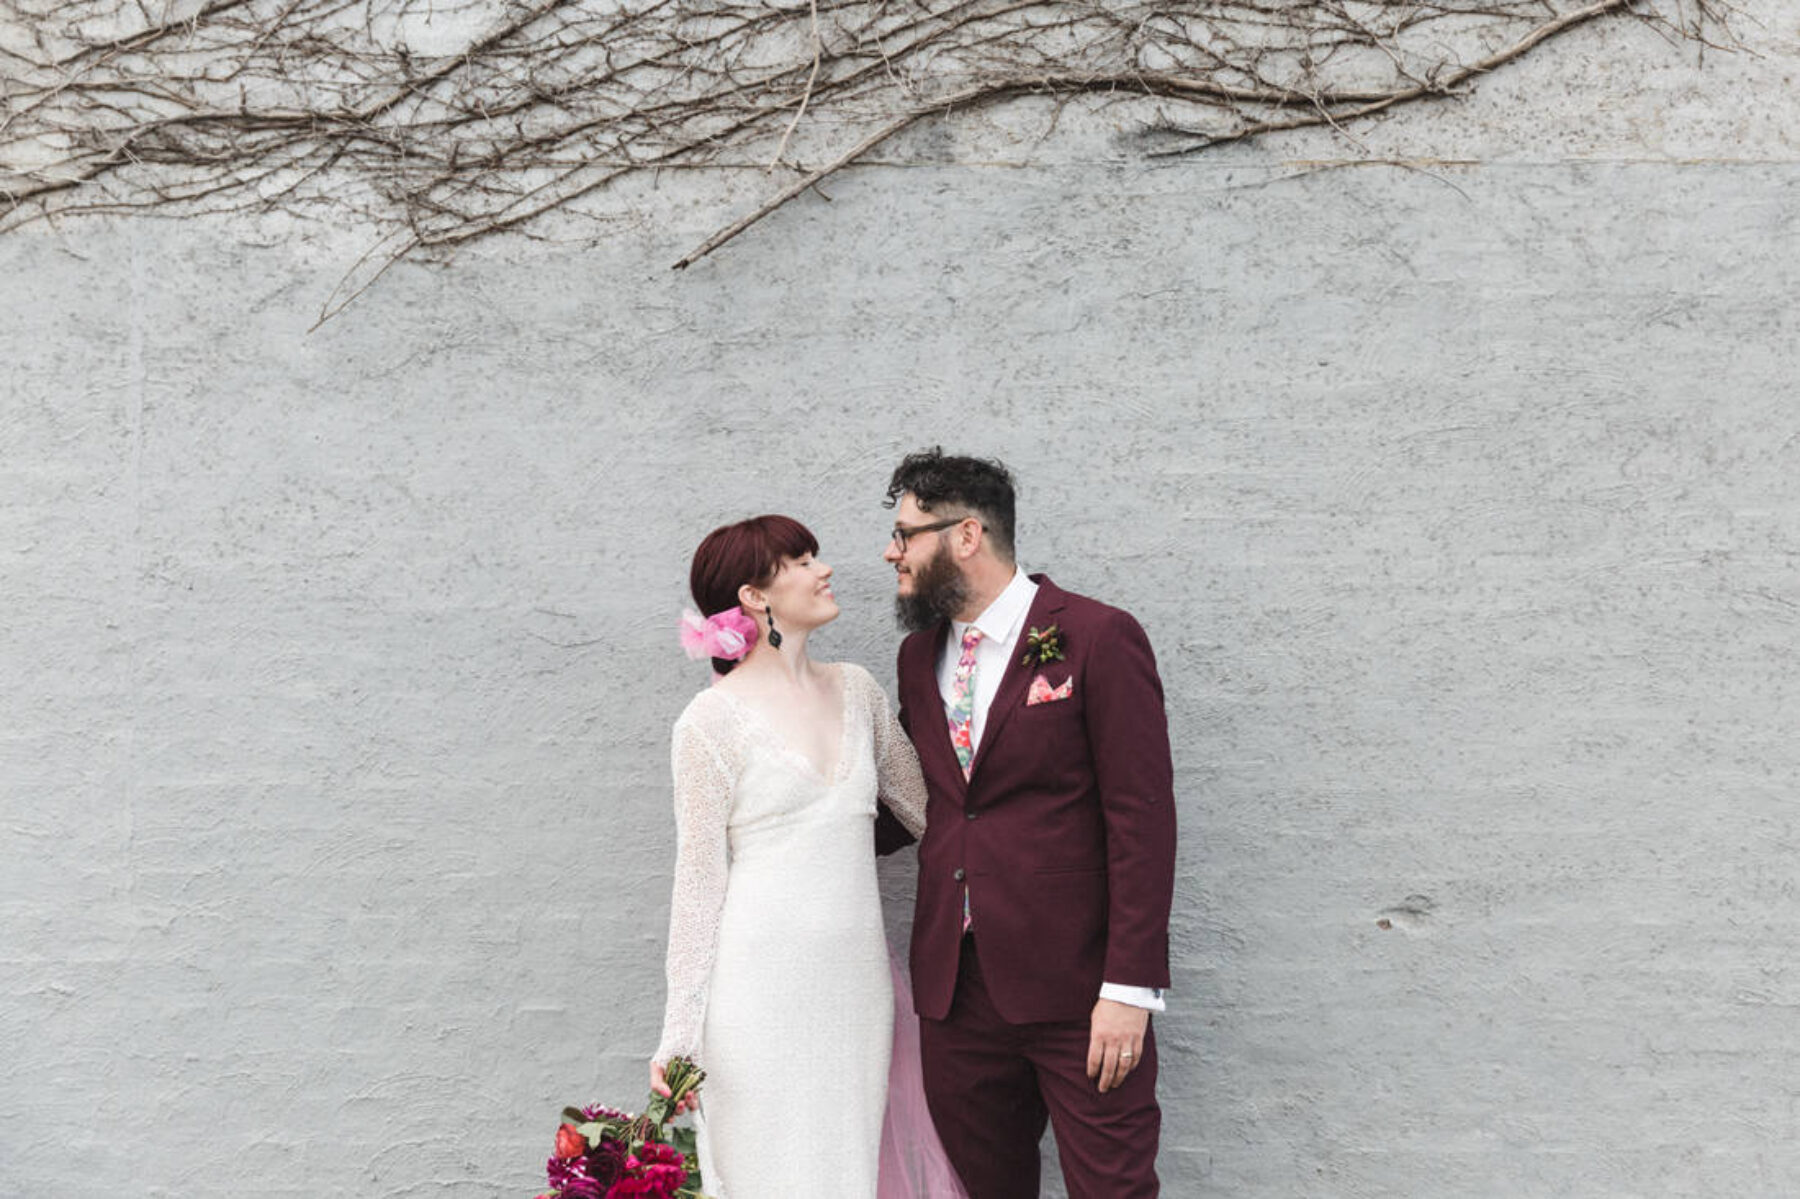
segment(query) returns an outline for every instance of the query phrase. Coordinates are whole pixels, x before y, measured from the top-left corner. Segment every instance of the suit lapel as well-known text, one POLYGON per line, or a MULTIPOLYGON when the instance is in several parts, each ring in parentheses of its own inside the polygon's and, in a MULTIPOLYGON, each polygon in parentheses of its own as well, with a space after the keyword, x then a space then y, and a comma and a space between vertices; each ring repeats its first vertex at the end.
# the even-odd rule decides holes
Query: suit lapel
MULTIPOLYGON (((1037 666, 1022 664, 1027 631, 1034 627, 1042 628, 1055 623, 1052 615, 1063 607, 1063 592, 1044 575, 1031 576, 1038 588, 1002 677, 1001 684, 987 713, 979 745, 971 764, 970 779, 979 770, 1015 710, 1020 707, 1037 666)), ((948 745, 947 723, 944 741, 948 745)))
POLYGON ((927 774, 946 781, 955 787, 959 796, 966 791, 967 785, 953 747, 938 682, 938 669, 950 629, 949 622, 942 622, 930 638, 922 638, 925 649, 913 666, 916 682, 914 707, 925 724, 917 726, 913 739, 927 774))

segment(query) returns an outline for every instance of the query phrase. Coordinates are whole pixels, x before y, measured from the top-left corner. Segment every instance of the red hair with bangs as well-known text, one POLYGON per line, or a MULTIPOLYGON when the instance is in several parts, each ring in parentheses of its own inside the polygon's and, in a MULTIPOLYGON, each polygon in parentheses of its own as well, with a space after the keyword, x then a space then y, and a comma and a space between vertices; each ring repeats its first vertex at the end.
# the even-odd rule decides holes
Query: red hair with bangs
MULTIPOLYGON (((783 559, 818 553, 818 543, 812 532, 792 517, 769 513, 715 529, 698 545, 690 569, 690 592, 702 616, 711 616, 739 605, 738 592, 743 585, 766 586, 779 570, 783 559)), ((727 673, 736 663, 714 658, 714 668, 721 674, 727 673)))

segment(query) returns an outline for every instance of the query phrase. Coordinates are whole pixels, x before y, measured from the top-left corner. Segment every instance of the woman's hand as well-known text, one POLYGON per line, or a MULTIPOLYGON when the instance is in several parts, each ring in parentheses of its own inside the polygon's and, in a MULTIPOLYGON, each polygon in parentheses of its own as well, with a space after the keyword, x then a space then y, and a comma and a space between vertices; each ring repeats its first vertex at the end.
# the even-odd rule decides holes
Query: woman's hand
MULTIPOLYGON (((673 1094, 665 1079, 665 1063, 653 1061, 650 1065, 650 1087, 653 1093, 667 1098, 673 1094)), ((675 1106, 671 1114, 671 1118, 695 1110, 698 1105, 698 1090, 687 1093, 675 1106)))

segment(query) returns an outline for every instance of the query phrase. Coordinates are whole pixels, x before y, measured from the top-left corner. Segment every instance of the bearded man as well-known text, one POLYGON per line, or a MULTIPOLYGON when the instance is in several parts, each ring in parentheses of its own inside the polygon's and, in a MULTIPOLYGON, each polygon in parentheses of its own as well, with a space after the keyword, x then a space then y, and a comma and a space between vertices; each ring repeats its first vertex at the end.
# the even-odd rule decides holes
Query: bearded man
MULTIPOLYGON (((1052 1123, 1071 1199, 1147 1199, 1159 1193, 1155 1164, 1160 1129, 1152 1012, 1164 1010, 1176 832, 1167 723, 1154 656, 1141 626, 1126 612, 1062 590, 1043 574, 1027 576, 1015 566, 1013 478, 1002 464, 933 450, 909 455, 893 473, 886 498, 897 515, 884 558, 896 570, 898 618, 909 631, 898 652, 900 717, 918 752, 929 791, 910 958, 928 1105, 946 1150, 973 1199, 1031 1199, 1039 1194, 1039 1143, 1047 1121, 1052 1123)), ((906 839, 896 822, 882 821, 883 849, 906 839)))

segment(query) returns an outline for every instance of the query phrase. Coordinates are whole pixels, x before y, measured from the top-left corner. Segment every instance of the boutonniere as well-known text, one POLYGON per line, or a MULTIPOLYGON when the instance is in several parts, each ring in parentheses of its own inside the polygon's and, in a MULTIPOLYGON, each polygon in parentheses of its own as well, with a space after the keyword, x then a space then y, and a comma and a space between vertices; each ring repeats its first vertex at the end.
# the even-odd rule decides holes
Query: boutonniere
POLYGON ((1041 631, 1034 626, 1029 629, 1026 637, 1027 647, 1020 661, 1022 665, 1043 665, 1066 658, 1059 626, 1051 625, 1041 631))

